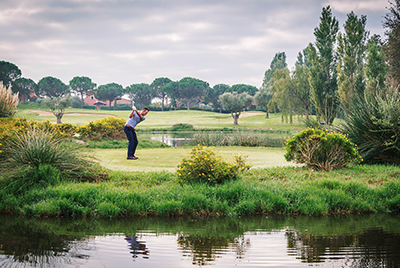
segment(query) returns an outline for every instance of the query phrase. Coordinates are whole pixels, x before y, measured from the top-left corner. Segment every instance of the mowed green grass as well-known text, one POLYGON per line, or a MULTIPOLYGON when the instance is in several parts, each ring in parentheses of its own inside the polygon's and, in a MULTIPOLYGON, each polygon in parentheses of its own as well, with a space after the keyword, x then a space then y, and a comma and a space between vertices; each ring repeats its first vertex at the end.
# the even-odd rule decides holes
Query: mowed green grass
MULTIPOLYGON (((175 171, 180 161, 190 153, 191 149, 187 147, 179 147, 177 148, 147 149, 138 149, 135 154, 140 158, 137 160, 126 160, 127 149, 96 149, 90 150, 84 153, 93 157, 99 164, 107 169, 118 171, 171 171, 175 171)), ((295 164, 291 162, 286 162, 284 158, 284 148, 254 147, 231 147, 218 147, 214 148, 214 151, 222 156, 226 160, 233 161, 233 154, 241 154, 247 157, 246 161, 253 166, 251 168, 265 168, 281 166, 295 166, 295 164)))
MULTIPOLYGON (((177 111, 152 111, 146 116, 146 120, 139 125, 137 129, 169 128, 176 124, 188 124, 192 125, 196 128, 230 128, 234 127, 232 118, 230 114, 224 114, 213 112, 193 110, 181 110, 177 111)), ((304 128, 301 118, 295 118, 293 124, 284 123, 281 119, 281 114, 270 114, 270 118, 265 118, 265 113, 250 111, 248 112, 243 112, 238 122, 240 128, 260 129, 289 130, 297 131, 304 128)), ((99 110, 101 111, 82 109, 67 109, 62 119, 62 123, 71 123, 79 126, 110 116, 127 119, 130 111, 115 111, 99 110)), ((25 118, 31 120, 41 121, 48 120, 53 123, 56 123, 56 118, 53 114, 41 115, 34 109, 19 109, 16 115, 18 117, 25 118)))

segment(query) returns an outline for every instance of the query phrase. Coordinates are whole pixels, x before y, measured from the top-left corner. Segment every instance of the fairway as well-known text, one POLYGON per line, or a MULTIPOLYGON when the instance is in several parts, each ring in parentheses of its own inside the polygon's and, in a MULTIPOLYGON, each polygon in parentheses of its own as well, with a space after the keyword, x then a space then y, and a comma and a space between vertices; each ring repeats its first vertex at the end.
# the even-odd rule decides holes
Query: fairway
MULTIPOLYGON (((304 128, 301 117, 295 117, 293 124, 282 122, 281 114, 270 113, 270 118, 265 118, 265 113, 258 111, 250 111, 242 112, 237 126, 233 125, 233 121, 231 114, 206 111, 192 110, 179 110, 177 111, 152 111, 146 116, 146 120, 139 125, 138 129, 148 130, 151 129, 166 129, 178 124, 189 124, 198 129, 221 128, 233 128, 264 129, 297 132, 304 128)), ((89 110, 85 109, 76 109, 70 108, 65 110, 65 114, 62 118, 62 123, 71 123, 80 126, 106 117, 113 116, 120 118, 127 119, 130 111, 89 110)), ((56 123, 56 118, 49 110, 27 109, 18 109, 16 116, 24 119, 40 121, 48 120, 53 123, 56 123)))
MULTIPOLYGON (((84 153, 94 157, 96 162, 107 169, 118 171, 160 171, 164 170, 169 171, 175 171, 178 164, 181 159, 188 156, 191 150, 190 148, 176 147, 178 148, 146 149, 141 149, 137 150, 136 155, 140 158, 137 160, 126 160, 127 149, 94 149, 84 153)), ((284 158, 284 149, 279 148, 259 147, 217 147, 214 152, 221 154, 224 159, 233 160, 233 154, 237 154, 239 153, 248 157, 247 162, 251 164, 253 168, 266 168, 278 166, 295 166, 295 164, 291 162, 286 162, 284 158)))

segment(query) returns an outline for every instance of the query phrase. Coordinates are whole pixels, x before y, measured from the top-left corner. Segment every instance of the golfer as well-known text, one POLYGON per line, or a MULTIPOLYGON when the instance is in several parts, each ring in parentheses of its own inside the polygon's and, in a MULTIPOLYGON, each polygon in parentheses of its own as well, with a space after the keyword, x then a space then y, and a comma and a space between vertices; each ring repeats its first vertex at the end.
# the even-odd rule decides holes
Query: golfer
POLYGON ((129 118, 126 123, 124 127, 124 131, 126 135, 129 142, 128 145, 128 150, 127 159, 130 160, 136 160, 139 158, 135 156, 136 147, 137 149, 138 141, 137 136, 135 130, 136 125, 142 121, 145 120, 145 114, 146 116, 149 111, 149 107, 144 107, 140 112, 135 109, 133 109, 129 116, 129 118))

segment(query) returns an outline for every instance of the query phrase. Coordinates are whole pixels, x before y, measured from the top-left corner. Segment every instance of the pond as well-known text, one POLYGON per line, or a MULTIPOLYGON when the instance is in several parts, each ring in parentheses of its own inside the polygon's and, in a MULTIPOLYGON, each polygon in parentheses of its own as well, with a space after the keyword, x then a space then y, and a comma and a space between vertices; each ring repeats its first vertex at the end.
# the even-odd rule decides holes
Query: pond
MULTIPOLYGON (((159 141, 165 143, 170 146, 175 147, 184 146, 188 145, 193 139, 194 135, 202 133, 229 135, 235 134, 238 132, 231 132, 227 131, 223 132, 199 132, 191 131, 193 132, 187 131, 189 132, 138 132, 140 137, 146 139, 159 141)), ((248 135, 255 135, 265 140, 266 146, 271 147, 282 147, 287 138, 291 135, 288 133, 269 133, 253 132, 249 132, 248 135)))
POLYGON ((204 266, 227 267, 304 267, 308 266, 325 267, 400 267, 400 215, 381 214, 357 215, 315 217, 301 216, 214 217, 210 218, 191 217, 179 218, 139 218, 112 220, 88 219, 47 219, 27 218, 19 216, 0 216, 0 267, 197 267, 204 266))

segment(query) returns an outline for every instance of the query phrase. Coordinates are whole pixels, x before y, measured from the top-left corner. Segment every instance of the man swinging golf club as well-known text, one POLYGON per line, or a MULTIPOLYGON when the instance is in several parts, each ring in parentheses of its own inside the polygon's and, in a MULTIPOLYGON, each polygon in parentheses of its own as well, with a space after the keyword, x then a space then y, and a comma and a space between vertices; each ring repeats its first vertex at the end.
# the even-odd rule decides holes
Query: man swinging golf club
POLYGON ((127 159, 130 160, 136 160, 139 158, 135 156, 136 147, 137 149, 138 141, 137 136, 135 130, 136 125, 142 121, 145 120, 145 116, 149 112, 149 108, 145 107, 139 112, 133 104, 132 109, 132 111, 129 116, 129 118, 126 123, 124 127, 124 131, 126 135, 129 142, 128 145, 128 150, 127 159))

